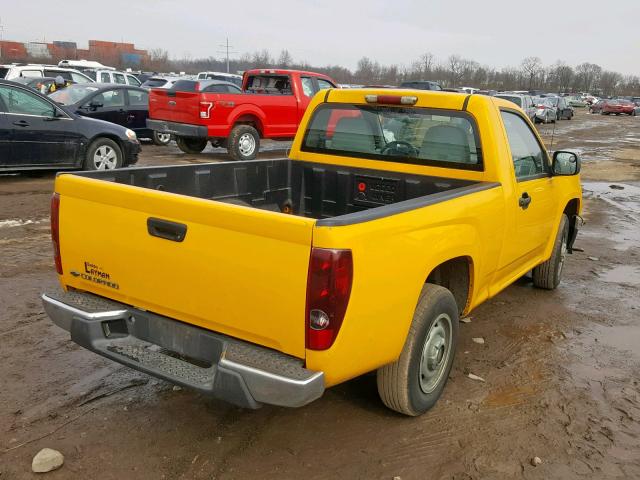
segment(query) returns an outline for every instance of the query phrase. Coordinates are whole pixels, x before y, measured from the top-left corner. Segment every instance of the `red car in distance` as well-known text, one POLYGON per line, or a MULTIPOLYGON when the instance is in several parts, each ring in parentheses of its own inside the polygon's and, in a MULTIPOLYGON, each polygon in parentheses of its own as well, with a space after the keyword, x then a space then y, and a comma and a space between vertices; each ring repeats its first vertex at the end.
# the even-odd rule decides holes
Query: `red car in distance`
POLYGON ((611 100, 603 100, 591 106, 589 109, 591 113, 600 113, 603 115, 617 114, 615 115, 626 114, 632 116, 636 116, 636 107, 634 103, 623 99, 613 99, 611 100))

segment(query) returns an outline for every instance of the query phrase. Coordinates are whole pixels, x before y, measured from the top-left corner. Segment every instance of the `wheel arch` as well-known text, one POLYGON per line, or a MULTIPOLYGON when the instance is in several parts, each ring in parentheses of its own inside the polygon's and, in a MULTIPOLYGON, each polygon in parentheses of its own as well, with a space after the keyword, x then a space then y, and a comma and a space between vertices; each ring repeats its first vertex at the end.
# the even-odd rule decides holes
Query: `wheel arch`
POLYGON ((264 130, 265 119, 261 112, 256 111, 252 109, 239 112, 235 112, 235 114, 229 124, 231 126, 231 130, 237 125, 250 125, 254 127, 258 132, 261 138, 263 138, 265 133, 264 130))
POLYGON ((474 262, 471 255, 460 255, 446 260, 431 268, 425 279, 424 283, 436 284, 448 289, 453 295, 458 305, 458 310, 461 315, 467 312, 470 308, 474 282, 474 262))

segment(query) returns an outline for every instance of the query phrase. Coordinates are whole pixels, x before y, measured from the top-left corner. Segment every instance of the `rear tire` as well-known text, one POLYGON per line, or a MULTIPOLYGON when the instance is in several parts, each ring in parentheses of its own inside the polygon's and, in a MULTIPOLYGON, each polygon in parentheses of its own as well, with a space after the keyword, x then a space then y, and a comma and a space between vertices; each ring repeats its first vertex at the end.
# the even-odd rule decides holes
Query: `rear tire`
POLYGON ((567 249, 569 228, 569 223, 567 215, 563 214, 561 218, 560 224, 555 242, 553 248, 551 257, 546 261, 533 269, 533 282, 536 287, 549 290, 556 289, 560 282, 567 253, 567 249))
POLYGON ((199 154, 206 148, 208 141, 207 139, 187 137, 176 137, 176 142, 179 149, 183 152, 189 154, 199 154))
POLYGON ((434 406, 444 389, 454 360, 459 328, 459 317, 457 304, 451 292, 443 287, 432 284, 425 284, 422 289, 410 328, 402 351, 398 360, 377 370, 377 385, 380 398, 387 407, 400 413, 411 416, 421 415, 434 406))
POLYGON ((227 149, 230 156, 233 160, 242 161, 255 159, 259 150, 260 142, 260 136, 257 130, 250 125, 240 124, 242 125, 236 125, 232 130, 227 140, 228 144, 227 149))
POLYGON ((152 138, 153 144, 159 146, 164 146, 168 145, 171 141, 171 138, 172 140, 171 134, 158 132, 157 131, 153 131, 152 138))
POLYGON ((105 137, 101 137, 96 139, 92 142, 87 150, 85 161, 83 166, 85 170, 114 170, 123 166, 123 154, 121 148, 114 140, 105 137))

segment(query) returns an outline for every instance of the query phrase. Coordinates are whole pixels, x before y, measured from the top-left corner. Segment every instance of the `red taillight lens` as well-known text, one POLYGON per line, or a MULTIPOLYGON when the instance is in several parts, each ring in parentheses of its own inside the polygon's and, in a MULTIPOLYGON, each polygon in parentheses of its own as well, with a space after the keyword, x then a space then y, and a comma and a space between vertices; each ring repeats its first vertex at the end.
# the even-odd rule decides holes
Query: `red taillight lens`
POLYGON ((51 200, 51 210, 50 214, 51 232, 55 264, 57 273, 61 275, 63 274, 60 251, 59 234, 59 217, 60 195, 57 193, 53 193, 51 200))
POLYGON ((348 250, 312 248, 308 275, 307 292, 306 319, 306 348, 313 350, 325 350, 331 347, 340 329, 348 305, 351 289, 353 273, 352 252, 348 250))
POLYGON ((200 118, 206 119, 210 118, 210 114, 211 110, 213 107, 213 102, 208 102, 202 101, 199 103, 200 107, 200 118))

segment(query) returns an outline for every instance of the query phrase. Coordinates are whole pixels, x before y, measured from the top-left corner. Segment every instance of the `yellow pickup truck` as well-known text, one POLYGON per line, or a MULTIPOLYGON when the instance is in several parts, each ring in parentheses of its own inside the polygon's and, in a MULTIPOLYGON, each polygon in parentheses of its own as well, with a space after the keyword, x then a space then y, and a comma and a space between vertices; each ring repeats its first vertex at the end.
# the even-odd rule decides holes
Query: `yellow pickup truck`
POLYGON ((549 290, 558 287, 566 254, 570 253, 580 224, 581 194, 577 154, 557 150, 551 158, 526 115, 511 103, 486 96, 411 90, 331 90, 318 92, 305 113, 288 158, 60 174, 56 179, 51 215, 55 262, 63 290, 43 295, 44 307, 55 324, 70 332, 71 339, 83 347, 128 366, 248 408, 269 404, 298 407, 319 398, 326 388, 375 370, 380 396, 387 406, 406 415, 420 415, 433 406, 443 391, 455 355, 459 318, 533 269, 533 285, 549 290))

